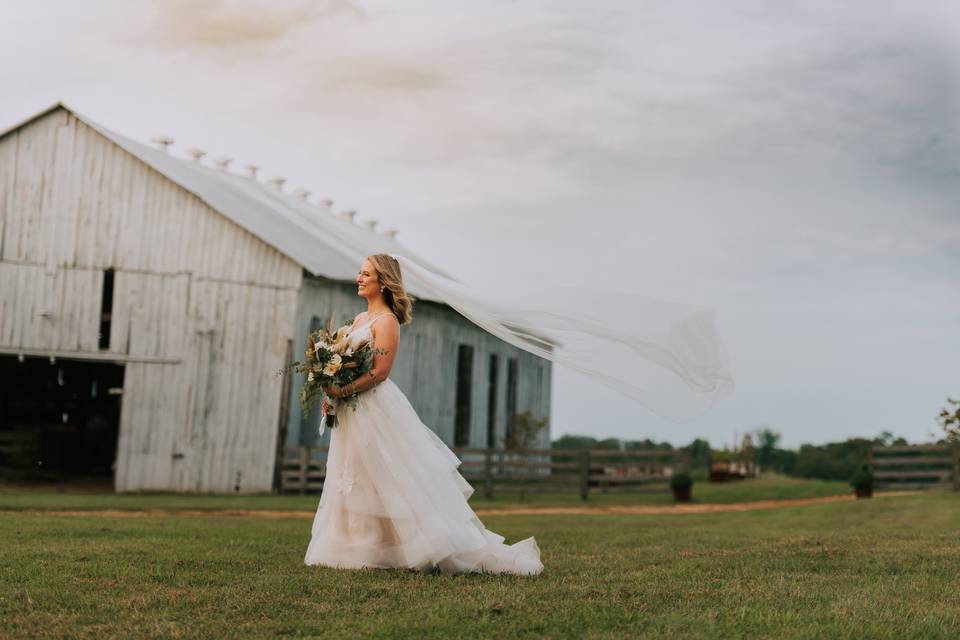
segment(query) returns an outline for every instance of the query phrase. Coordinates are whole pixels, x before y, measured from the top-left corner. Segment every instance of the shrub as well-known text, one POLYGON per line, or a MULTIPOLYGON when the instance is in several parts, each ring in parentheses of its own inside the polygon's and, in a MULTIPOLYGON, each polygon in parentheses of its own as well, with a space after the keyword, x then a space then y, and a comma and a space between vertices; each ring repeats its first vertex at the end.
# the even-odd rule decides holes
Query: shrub
POLYGON ((861 470, 856 473, 850 481, 851 486, 856 489, 872 489, 874 482, 874 476, 867 465, 862 465, 861 470))
POLYGON ((683 489, 691 487, 693 483, 693 479, 688 472, 682 471, 684 472, 679 472, 672 475, 670 481, 670 485, 671 489, 683 489))

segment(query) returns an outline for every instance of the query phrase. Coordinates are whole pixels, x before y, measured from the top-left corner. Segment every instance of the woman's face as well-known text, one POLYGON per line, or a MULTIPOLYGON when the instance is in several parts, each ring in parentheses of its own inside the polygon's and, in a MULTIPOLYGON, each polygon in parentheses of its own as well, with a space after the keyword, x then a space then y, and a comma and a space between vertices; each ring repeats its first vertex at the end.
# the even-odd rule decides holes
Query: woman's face
POLYGON ((357 276, 358 295, 365 298, 376 297, 380 292, 380 286, 378 276, 376 270, 368 259, 362 266, 357 276))

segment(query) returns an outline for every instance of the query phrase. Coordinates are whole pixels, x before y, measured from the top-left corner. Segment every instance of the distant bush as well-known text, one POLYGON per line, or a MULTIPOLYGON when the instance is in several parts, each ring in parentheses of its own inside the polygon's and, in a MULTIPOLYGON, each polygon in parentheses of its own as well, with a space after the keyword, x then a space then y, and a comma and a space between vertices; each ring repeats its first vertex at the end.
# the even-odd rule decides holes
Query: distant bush
POLYGON ((672 475, 670 481, 670 485, 671 489, 683 489, 691 487, 693 483, 693 478, 688 472, 680 472, 672 475))
POLYGON ((872 473, 867 465, 862 465, 859 471, 850 479, 850 483, 853 488, 863 490, 869 490, 873 488, 874 480, 874 474, 872 473))

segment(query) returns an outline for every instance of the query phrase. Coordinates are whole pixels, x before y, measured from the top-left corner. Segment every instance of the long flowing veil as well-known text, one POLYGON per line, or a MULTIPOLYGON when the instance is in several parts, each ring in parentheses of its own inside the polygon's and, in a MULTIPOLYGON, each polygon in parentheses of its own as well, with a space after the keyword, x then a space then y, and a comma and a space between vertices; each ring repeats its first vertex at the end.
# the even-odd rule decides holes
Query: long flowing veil
POLYGON ((634 399, 658 415, 673 420, 688 419, 702 414, 721 398, 733 390, 734 384, 725 348, 715 326, 715 311, 703 307, 659 300, 633 294, 580 287, 542 288, 520 295, 482 293, 403 256, 394 255, 400 263, 405 283, 415 292, 444 302, 484 330, 519 348, 578 372, 634 399))
POLYGON ((405 283, 413 295, 445 303, 488 332, 517 347, 582 374, 636 400, 656 414, 676 421, 699 416, 734 388, 726 351, 715 327, 715 311, 699 306, 664 301, 627 293, 605 291, 591 287, 538 288, 523 295, 511 295, 501 291, 485 294, 445 274, 442 270, 421 260, 391 252, 395 244, 337 216, 317 216, 316 207, 243 178, 216 172, 221 179, 229 178, 246 196, 291 214, 286 220, 301 230, 295 241, 307 251, 322 245, 359 266, 369 254, 389 252, 399 260, 405 283))

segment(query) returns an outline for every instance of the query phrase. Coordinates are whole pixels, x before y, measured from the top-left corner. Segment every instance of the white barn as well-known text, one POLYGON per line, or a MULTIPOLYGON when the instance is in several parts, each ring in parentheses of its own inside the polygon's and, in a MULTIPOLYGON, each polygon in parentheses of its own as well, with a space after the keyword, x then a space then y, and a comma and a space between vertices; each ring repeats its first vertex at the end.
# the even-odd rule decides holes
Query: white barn
MULTIPOLYGON (((330 212, 329 201, 310 203, 304 193, 286 193, 279 182, 269 185, 219 166, 183 159, 116 134, 59 103, 0 134, 0 469, 112 474, 116 491, 263 492, 274 487, 277 452, 285 445, 314 443, 318 417, 302 417, 296 397, 300 381, 278 377, 274 372, 301 355, 307 332, 334 313, 342 322, 364 307, 352 284, 358 265, 337 251, 337 242, 367 254, 383 252, 411 255, 393 237, 330 212)), ((511 415, 528 410, 538 417, 549 416, 551 365, 484 332, 441 303, 422 299, 415 307, 415 322, 402 330, 401 351, 391 376, 408 396, 424 422, 452 446, 499 446, 511 415)), ((541 446, 549 446, 549 427, 541 433, 541 446)))

